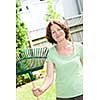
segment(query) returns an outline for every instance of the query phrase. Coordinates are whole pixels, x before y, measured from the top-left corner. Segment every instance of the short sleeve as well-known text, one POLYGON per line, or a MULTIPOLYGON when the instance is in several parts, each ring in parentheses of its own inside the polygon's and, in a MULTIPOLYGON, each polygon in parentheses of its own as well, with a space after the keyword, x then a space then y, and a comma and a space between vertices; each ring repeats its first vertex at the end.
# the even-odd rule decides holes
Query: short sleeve
POLYGON ((53 56, 52 48, 50 48, 48 54, 47 53, 47 57, 46 61, 53 62, 53 59, 52 54, 53 56))
POLYGON ((76 49, 78 53, 78 54, 82 60, 83 58, 83 45, 79 42, 74 42, 76 46, 77 49, 76 49))

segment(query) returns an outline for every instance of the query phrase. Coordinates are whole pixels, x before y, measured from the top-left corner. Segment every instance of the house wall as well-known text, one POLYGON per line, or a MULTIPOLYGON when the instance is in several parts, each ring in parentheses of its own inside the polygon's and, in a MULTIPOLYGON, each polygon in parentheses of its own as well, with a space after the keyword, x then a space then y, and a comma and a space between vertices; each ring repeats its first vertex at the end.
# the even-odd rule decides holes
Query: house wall
MULTIPOLYGON (((21 20, 25 23, 27 28, 28 28, 29 33, 28 34, 28 41, 30 42, 31 46, 35 45, 33 44, 36 43, 35 40, 36 39, 42 38, 42 39, 40 39, 40 42, 38 41, 37 45, 39 43, 45 42, 46 40, 42 37, 44 37, 46 32, 45 31, 46 25, 47 27, 47 23, 44 19, 45 15, 47 12, 47 0, 42 1, 38 0, 21 0, 22 10, 20 13, 21 15, 21 20), (41 40, 43 39, 44 39, 43 41, 41 40), (28 10, 27 8, 28 6, 28 10), (34 43, 33 42, 34 40, 34 43)), ((73 17, 78 15, 81 14, 82 10, 81 8, 80 10, 80 6, 82 9, 82 1, 84 0, 79 1, 81 0, 52 0, 53 2, 53 6, 57 13, 58 13, 62 16, 65 17, 66 20, 69 19, 67 20, 71 19, 72 21, 70 21, 74 23, 71 24, 75 24, 74 21, 73 21, 73 17), (81 6, 78 5, 81 4, 81 6)), ((81 36, 81 39, 76 39, 75 37, 77 36, 74 34, 73 33, 74 41, 82 41, 82 35, 79 36, 81 36)), ((77 22, 81 20, 79 19, 77 19, 77 22)), ((78 29, 76 28, 73 28, 70 30, 74 29, 78 29)), ((82 32, 80 33, 82 34, 82 32)), ((82 20, 81 21, 82 23, 82 20)))

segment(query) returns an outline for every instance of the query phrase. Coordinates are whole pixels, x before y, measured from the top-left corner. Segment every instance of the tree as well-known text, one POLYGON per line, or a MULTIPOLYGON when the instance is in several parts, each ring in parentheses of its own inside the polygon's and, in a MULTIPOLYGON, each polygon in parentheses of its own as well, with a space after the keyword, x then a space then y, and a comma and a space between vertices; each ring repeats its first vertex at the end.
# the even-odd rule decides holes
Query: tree
POLYGON ((21 21, 20 16, 19 10, 21 9, 20 0, 16 0, 16 49, 17 53, 18 51, 27 47, 28 47, 27 35, 28 31, 26 27, 25 28, 25 24, 21 21))

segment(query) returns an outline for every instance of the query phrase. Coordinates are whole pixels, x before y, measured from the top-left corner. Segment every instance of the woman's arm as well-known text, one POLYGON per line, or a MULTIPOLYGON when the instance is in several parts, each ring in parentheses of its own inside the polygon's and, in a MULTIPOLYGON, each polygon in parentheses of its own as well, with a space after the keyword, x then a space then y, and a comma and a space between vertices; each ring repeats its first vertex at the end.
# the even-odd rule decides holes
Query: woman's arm
POLYGON ((83 66, 83 60, 84 59, 80 58, 80 61, 83 66))
POLYGON ((54 77, 54 67, 53 63, 49 62, 47 62, 47 74, 45 78, 44 82, 41 88, 37 87, 33 88, 32 90, 34 95, 37 96, 41 95, 43 93, 49 88, 53 81, 54 77))
POLYGON ((40 88, 44 91, 43 92, 48 89, 51 84, 52 84, 54 77, 54 67, 53 63, 49 62, 47 62, 47 76, 46 74, 45 80, 42 87, 40 88))

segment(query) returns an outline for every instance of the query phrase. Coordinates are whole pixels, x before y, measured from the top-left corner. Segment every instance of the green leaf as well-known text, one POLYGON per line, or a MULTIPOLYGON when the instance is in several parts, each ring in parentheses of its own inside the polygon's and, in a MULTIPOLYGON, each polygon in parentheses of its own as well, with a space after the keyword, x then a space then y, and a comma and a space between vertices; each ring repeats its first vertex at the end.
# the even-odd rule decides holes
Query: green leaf
POLYGON ((19 10, 20 8, 20 0, 16 0, 16 50, 17 52, 21 49, 28 47, 27 35, 28 31, 24 23, 21 21, 20 16, 19 10))

